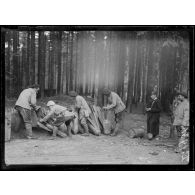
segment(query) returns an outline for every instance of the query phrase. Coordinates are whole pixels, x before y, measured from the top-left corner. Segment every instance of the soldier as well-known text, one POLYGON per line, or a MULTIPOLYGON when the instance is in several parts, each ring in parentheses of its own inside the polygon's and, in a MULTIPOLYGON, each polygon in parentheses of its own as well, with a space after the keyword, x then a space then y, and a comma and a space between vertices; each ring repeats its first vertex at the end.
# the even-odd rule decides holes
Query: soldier
POLYGON ((178 92, 177 88, 174 88, 174 89, 171 100, 170 99, 169 106, 169 113, 168 113, 170 117, 171 123, 170 129, 170 133, 169 137, 172 138, 175 136, 175 130, 177 130, 177 126, 176 128, 173 124, 175 116, 175 112, 177 107, 180 103, 181 102, 178 98, 177 96, 178 92))
POLYGON ((170 138, 173 138, 176 130, 177 137, 178 139, 181 135, 181 130, 180 126, 175 125, 173 124, 175 119, 175 115, 177 115, 178 109, 178 107, 181 102, 181 100, 177 98, 179 97, 176 95, 171 106, 171 125, 170 138))
POLYGON ((32 109, 36 110, 40 107, 36 106, 36 96, 39 90, 39 86, 38 84, 34 84, 28 88, 23 90, 20 94, 15 104, 15 109, 18 111, 22 118, 24 122, 24 124, 26 131, 26 138, 29 139, 34 139, 37 138, 32 135, 32 120, 31 111, 32 109))
POLYGON ((177 126, 177 129, 180 129, 181 133, 178 135, 179 137, 178 145, 175 151, 181 153, 182 159, 183 162, 188 163, 189 161, 189 102, 187 99, 188 97, 186 93, 179 92, 178 94, 178 98, 181 102, 177 107, 175 111, 175 116, 173 124, 175 126, 177 126))
POLYGON ((147 107, 146 109, 147 113, 147 133, 152 135, 152 138, 149 139, 151 139, 156 137, 157 135, 158 137, 159 131, 159 122, 161 109, 161 105, 160 102, 157 97, 157 95, 154 91, 154 93, 152 93, 151 97, 152 101, 150 103, 147 107))
POLYGON ((119 128, 122 128, 123 126, 123 122, 124 112, 126 108, 125 104, 124 104, 119 96, 119 95, 114 92, 113 92, 108 89, 104 89, 103 93, 108 99, 109 105, 103 107, 103 109, 108 110, 113 109, 115 114, 115 116, 116 126, 112 133, 109 135, 114 136, 118 133, 119 128))
POLYGON ((58 129, 62 131, 65 131, 65 123, 67 126, 67 130, 68 136, 71 136, 71 128, 70 124, 71 120, 73 120, 75 116, 73 112, 72 113, 67 110, 67 108, 60 105, 58 105, 53 101, 48 101, 47 106, 48 106, 50 111, 47 114, 43 119, 40 119, 41 124, 42 123, 45 123, 52 119, 53 120, 52 124, 53 125, 49 128, 53 130, 53 138, 57 137, 56 136, 56 133, 58 129), (67 120, 66 118, 68 114, 69 119, 67 120))
POLYGON ((85 99, 81 96, 76 93, 78 92, 72 91, 68 94, 72 97, 75 97, 75 109, 78 113, 79 120, 81 125, 84 129, 84 133, 81 135, 89 136, 89 128, 87 123, 87 119, 88 119, 91 113, 91 111, 88 104, 87 103, 85 99))

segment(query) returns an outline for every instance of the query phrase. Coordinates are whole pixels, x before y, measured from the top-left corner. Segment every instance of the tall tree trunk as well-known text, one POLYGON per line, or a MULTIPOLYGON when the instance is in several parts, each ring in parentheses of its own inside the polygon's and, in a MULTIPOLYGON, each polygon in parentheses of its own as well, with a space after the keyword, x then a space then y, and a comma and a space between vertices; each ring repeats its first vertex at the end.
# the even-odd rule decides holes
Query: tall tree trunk
POLYGON ((14 89, 14 96, 18 96, 19 94, 19 87, 20 89, 19 82, 19 70, 20 72, 19 65, 18 54, 18 50, 19 36, 18 31, 14 31, 13 34, 13 74, 16 78, 14 85, 15 86, 17 86, 14 89))
POLYGON ((67 36, 66 45, 67 43, 66 57, 66 94, 70 93, 69 92, 69 80, 70 74, 69 69, 70 71, 69 64, 69 33, 71 32, 68 32, 67 36))
POLYGON ((6 35, 7 39, 7 45, 8 43, 7 48, 7 56, 6 54, 7 58, 6 71, 6 72, 8 76, 6 80, 6 96, 9 98, 11 96, 10 91, 10 87, 11 81, 10 83, 11 78, 12 74, 11 76, 10 60, 10 55, 11 39, 11 32, 8 30, 6 35))
POLYGON ((74 76, 74 72, 73 69, 74 71, 73 59, 72 61, 73 55, 73 33, 71 30, 70 35, 70 43, 69 46, 70 46, 69 50, 70 48, 69 52, 70 50, 69 55, 69 60, 70 74, 70 85, 69 88, 70 86, 70 91, 74 90, 73 89, 73 85, 74 81, 73 83, 74 76))
POLYGON ((31 62, 30 47, 31 49, 30 40, 30 33, 28 30, 27 35, 27 62, 25 66, 26 70, 25 73, 26 73, 25 77, 26 75, 26 85, 28 86, 30 82, 29 83, 30 79, 30 76, 29 71, 31 66, 30 62, 31 62))
POLYGON ((133 87, 134 87, 133 83, 135 75, 134 76, 135 62, 136 45, 136 33, 133 32, 129 34, 129 40, 130 38, 129 45, 129 57, 128 62, 129 66, 128 81, 128 86, 127 101, 126 103, 128 112, 132 112, 132 108, 133 94, 133 87))
POLYGON ((61 89, 60 91, 61 85, 61 76, 62 78, 61 71, 61 59, 62 45, 62 31, 59 32, 58 41, 57 39, 58 43, 58 77, 57 92, 59 94, 61 94, 61 89))
POLYGON ((45 97, 44 96, 44 91, 45 77, 44 72, 45 74, 45 40, 44 33, 45 32, 41 31, 39 33, 39 46, 38 61, 38 82, 40 85, 40 90, 41 98, 45 97))
POLYGON ((35 32, 33 31, 31 31, 31 64, 30 62, 31 65, 30 70, 31 80, 31 84, 34 84, 35 82, 35 32))

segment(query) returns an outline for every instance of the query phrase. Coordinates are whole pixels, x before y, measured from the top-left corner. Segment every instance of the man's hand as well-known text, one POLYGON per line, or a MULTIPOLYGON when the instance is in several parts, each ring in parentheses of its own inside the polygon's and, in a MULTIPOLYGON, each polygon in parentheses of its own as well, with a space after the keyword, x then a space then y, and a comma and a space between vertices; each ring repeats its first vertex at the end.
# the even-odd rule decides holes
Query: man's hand
POLYGON ((45 121, 42 119, 39 120, 41 124, 43 122, 45 121))
POLYGON ((152 109, 150 108, 146 108, 146 111, 150 111, 152 109))
POLYGON ((103 108, 104 110, 108 110, 108 107, 104 106, 103 108))
POLYGON ((42 107, 40 106, 36 106, 34 107, 35 111, 37 111, 42 107))

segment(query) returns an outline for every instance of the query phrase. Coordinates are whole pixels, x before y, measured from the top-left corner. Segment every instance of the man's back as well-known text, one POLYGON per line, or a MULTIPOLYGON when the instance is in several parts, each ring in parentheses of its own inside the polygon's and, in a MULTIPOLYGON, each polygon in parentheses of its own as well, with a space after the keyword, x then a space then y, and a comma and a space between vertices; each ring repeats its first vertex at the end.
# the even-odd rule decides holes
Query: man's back
POLYGON ((76 97, 76 103, 77 107, 81 108, 88 111, 90 114, 91 112, 91 111, 86 101, 82 96, 78 95, 76 97))
POLYGON ((57 104, 55 104, 52 109, 53 112, 57 115, 61 113, 62 113, 62 112, 67 110, 67 108, 57 104))
POLYGON ((17 100, 15 105, 31 110, 31 106, 29 105, 34 104, 36 104, 36 94, 35 90, 31 89, 33 88, 27 88, 29 89, 24 89, 20 94, 18 98, 18 100, 17 100))
POLYGON ((110 97, 109 95, 109 100, 112 104, 116 104, 115 108, 114 106, 115 113, 117 113, 123 111, 126 107, 124 103, 122 101, 118 94, 114 92, 111 92, 110 97))

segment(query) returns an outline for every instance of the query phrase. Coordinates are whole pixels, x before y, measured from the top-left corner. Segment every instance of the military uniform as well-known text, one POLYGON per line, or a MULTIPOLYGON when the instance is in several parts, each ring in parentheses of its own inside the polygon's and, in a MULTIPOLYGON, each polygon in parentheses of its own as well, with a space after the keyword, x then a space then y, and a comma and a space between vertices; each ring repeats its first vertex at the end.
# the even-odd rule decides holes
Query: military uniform
POLYGON ((185 100, 179 104, 175 112, 175 118, 173 124, 179 128, 180 128, 181 134, 181 136, 179 136, 178 150, 181 154, 182 158, 182 162, 187 163, 189 162, 189 103, 187 99, 183 99, 185 100))
POLYGON ((154 137, 158 135, 159 133, 159 127, 161 107, 160 101, 156 98, 156 99, 150 102, 148 106, 148 107, 152 109, 149 111, 147 111, 147 133, 151 133, 153 136, 154 137))
POLYGON ((109 105, 107 107, 108 111, 109 109, 113 109, 115 114, 116 127, 113 133, 113 134, 117 134, 116 133, 121 126, 122 129, 123 125, 123 122, 124 114, 126 107, 124 103, 122 101, 118 94, 114 92, 110 92, 110 96, 109 94, 108 99, 109 105))
POLYGON ((91 113, 91 108, 90 110, 89 106, 86 101, 82 96, 78 95, 76 97, 76 102, 75 106, 78 110, 78 116, 81 124, 84 128, 86 133, 90 132, 89 131, 87 121, 87 119, 91 113))
POLYGON ((31 88, 30 88, 23 90, 20 94, 15 104, 15 109, 19 112, 23 119, 26 131, 27 131, 27 136, 32 137, 32 129, 31 110, 32 108, 36 108, 36 93, 35 89, 31 88))
MULTIPOLYGON (((68 134, 71 135, 71 131, 70 126, 71 119, 73 119, 75 115, 73 112, 69 112, 66 107, 64 107, 56 104, 52 106, 50 111, 47 114, 42 120, 43 122, 47 122, 47 121, 52 119, 54 121, 50 124, 52 125, 58 128, 59 128, 63 125, 66 124, 67 127, 68 125, 68 134), (69 119, 66 118, 68 117, 69 119)), ((54 130, 53 134, 55 137, 56 132, 54 130)))

